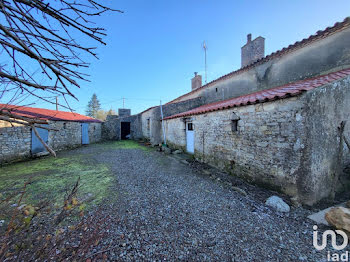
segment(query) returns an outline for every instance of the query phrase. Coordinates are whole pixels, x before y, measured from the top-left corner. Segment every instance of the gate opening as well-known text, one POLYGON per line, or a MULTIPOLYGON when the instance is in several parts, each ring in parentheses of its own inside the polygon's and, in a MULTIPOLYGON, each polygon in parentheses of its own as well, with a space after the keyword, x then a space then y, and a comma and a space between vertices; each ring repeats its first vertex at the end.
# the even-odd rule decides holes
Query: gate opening
POLYGON ((130 135, 130 122, 121 122, 121 138, 122 140, 129 139, 130 135))

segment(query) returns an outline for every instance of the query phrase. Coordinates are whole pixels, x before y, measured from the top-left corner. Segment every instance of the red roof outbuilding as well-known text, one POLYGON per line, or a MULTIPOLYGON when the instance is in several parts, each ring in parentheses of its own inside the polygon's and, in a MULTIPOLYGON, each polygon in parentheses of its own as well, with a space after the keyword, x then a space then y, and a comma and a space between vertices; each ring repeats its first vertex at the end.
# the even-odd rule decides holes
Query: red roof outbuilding
POLYGON ((56 121, 61 121, 84 122, 93 122, 100 123, 101 121, 93 118, 76 113, 72 112, 59 111, 40 108, 27 107, 23 106, 19 106, 4 104, 0 104, 0 111, 3 110, 9 111, 13 114, 24 117, 41 120, 56 121))

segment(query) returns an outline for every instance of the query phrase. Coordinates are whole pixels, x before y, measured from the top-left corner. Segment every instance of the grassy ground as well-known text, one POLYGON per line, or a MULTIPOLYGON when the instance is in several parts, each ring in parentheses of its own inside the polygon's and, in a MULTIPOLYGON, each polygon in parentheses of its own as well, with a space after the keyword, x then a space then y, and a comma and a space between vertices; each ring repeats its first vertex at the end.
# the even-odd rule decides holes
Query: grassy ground
POLYGON ((136 142, 131 140, 123 140, 119 141, 107 142, 98 144, 98 146, 102 148, 107 150, 112 149, 141 149, 145 151, 152 151, 152 148, 142 146, 136 142))
MULTIPOLYGON (((2 208, 6 208, 1 203, 1 201, 15 193, 20 192, 26 182, 30 182, 26 189, 26 193, 21 204, 31 205, 35 206, 40 202, 47 199, 53 207, 62 207, 65 195, 70 191, 80 176, 80 186, 78 192, 78 199, 89 199, 88 206, 97 205, 104 199, 116 199, 118 192, 111 192, 110 187, 115 178, 107 164, 96 161, 95 154, 108 154, 108 151, 122 149, 141 149, 146 151, 153 150, 139 145, 137 142, 126 140, 122 141, 107 142, 91 145, 87 148, 84 148, 73 151, 60 152, 56 159, 50 156, 13 164, 4 167, 0 167, 0 220, 7 219, 6 214, 2 208), (109 197, 112 193, 113 197, 109 197)), ((19 196, 13 199, 5 206, 17 204, 19 196)))
MULTIPOLYGON (((21 204, 27 204, 34 205, 43 200, 48 200, 55 206, 62 206, 65 194, 70 191, 77 180, 80 176, 80 187, 78 191, 78 198, 83 199, 91 199, 90 204, 98 204, 109 192, 109 187, 113 179, 112 175, 107 165, 95 162, 91 156, 92 155, 74 154, 67 155, 63 153, 56 158, 48 157, 38 159, 14 164, 0 168, 0 199, 4 199, 14 193, 21 191, 25 182, 32 182, 27 187, 27 191, 21 204)), ((18 198, 11 200, 13 205, 18 198)))

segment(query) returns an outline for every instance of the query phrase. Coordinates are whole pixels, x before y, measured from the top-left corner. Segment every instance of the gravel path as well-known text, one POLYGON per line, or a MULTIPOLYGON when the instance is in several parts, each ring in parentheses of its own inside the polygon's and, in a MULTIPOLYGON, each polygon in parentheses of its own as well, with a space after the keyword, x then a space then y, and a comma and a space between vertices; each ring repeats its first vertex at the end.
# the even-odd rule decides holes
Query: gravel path
MULTIPOLYGON (((113 149, 95 154, 95 159, 109 164, 116 177, 117 182, 114 186, 117 200, 112 203, 106 202, 98 215, 110 215, 108 233, 99 246, 94 252, 103 252, 109 260, 129 261, 142 260, 158 261, 162 260, 207 261, 325 261, 327 254, 316 251, 312 245, 312 223, 305 218, 311 212, 300 208, 294 209, 288 214, 281 214, 274 211, 264 205, 263 201, 273 193, 251 186, 242 185, 249 196, 245 196, 235 190, 223 179, 203 174, 199 164, 185 164, 160 152, 137 149, 113 149)), ((85 151, 94 150, 94 146, 89 146, 85 151)))

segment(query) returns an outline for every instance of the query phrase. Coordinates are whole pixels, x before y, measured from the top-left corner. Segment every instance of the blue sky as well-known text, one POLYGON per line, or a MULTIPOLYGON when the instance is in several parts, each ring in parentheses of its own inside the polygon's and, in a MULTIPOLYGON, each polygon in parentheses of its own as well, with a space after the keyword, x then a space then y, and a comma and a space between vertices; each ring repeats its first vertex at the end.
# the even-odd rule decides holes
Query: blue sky
MULTIPOLYGON (((122 97, 126 98, 124 107, 132 109, 132 113, 138 113, 151 106, 158 105, 160 100, 167 102, 191 90, 190 80, 196 70, 202 75, 204 71, 204 54, 200 44, 205 40, 207 44, 208 82, 240 68, 240 47, 245 44, 247 34, 252 32, 253 39, 260 35, 266 38, 265 43, 265 56, 332 25, 350 15, 350 0, 331 1, 319 0, 301 0, 285 1, 281 0, 259 1, 212 1, 208 0, 196 1, 185 0, 171 1, 158 0, 146 1, 108 1, 112 7, 123 10, 125 14, 111 13, 100 18, 96 21, 107 29, 106 46, 95 44, 98 48, 99 60, 89 57, 85 58, 92 64, 86 72, 90 75, 91 83, 81 82, 81 89, 72 89, 73 93, 78 97, 79 101, 69 99, 71 107, 80 113, 84 113, 88 101, 93 93, 97 94, 104 110, 122 108, 122 97)), ((44 102, 39 102, 34 106, 54 109, 54 106, 44 102)))

